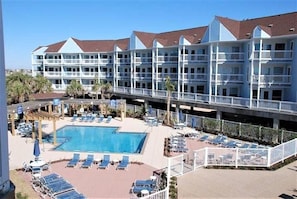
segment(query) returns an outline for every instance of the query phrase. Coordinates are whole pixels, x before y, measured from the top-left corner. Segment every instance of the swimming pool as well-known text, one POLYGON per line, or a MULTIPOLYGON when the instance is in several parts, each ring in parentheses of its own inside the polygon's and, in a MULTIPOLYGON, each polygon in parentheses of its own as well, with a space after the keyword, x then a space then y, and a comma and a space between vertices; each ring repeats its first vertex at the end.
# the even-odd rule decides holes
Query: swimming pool
MULTIPOLYGON (((144 144, 146 137, 146 133, 138 132, 140 133, 124 132, 117 132, 118 127, 105 127, 83 126, 65 126, 57 131, 57 141, 59 145, 54 149, 57 151, 73 151, 83 152, 122 153, 141 153, 142 148, 144 144)), ((52 136, 48 138, 47 137, 47 141, 52 141, 52 136)))

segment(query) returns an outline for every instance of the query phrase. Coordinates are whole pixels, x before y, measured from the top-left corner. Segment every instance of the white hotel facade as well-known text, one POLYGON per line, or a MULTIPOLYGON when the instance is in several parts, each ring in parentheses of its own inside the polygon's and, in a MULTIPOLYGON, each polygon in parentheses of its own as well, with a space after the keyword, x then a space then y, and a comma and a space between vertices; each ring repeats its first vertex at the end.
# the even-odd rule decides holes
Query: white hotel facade
POLYGON ((240 21, 218 16, 213 19, 208 26, 194 28, 161 33, 153 33, 133 31, 129 38, 114 40, 80 40, 72 38, 57 43, 39 47, 32 52, 32 66, 33 76, 41 74, 51 81, 55 91, 64 91, 73 79, 79 80, 86 90, 90 92, 95 79, 111 82, 115 90, 123 89, 130 90, 147 89, 152 92, 165 91, 164 79, 168 76, 175 82, 177 94, 194 94, 198 96, 208 96, 208 100, 218 97, 232 97, 251 100, 265 100, 297 102, 297 12, 271 16, 244 20, 240 21))

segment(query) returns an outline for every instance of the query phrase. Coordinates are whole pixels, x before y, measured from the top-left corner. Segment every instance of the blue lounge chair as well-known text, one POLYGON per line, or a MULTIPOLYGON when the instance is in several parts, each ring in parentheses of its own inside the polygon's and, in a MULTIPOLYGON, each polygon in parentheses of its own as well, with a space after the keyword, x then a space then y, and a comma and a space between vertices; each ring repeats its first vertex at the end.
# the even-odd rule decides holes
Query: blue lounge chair
POLYGON ((104 118, 104 115, 100 114, 99 118, 98 119, 98 123, 99 123, 103 122, 104 118))
POLYGON ((73 158, 68 162, 67 167, 75 167, 79 161, 80 158, 80 154, 76 153, 74 153, 73 156, 73 158))
POLYGON ((208 135, 205 135, 201 137, 197 140, 204 142, 202 141, 207 141, 209 137, 208 135))
POLYGON ((87 168, 91 167, 94 160, 94 155, 93 154, 89 154, 86 159, 81 166, 83 168, 87 168))
POLYGON ((110 155, 104 155, 102 162, 99 164, 98 168, 102 169, 106 169, 109 165, 110 161, 110 155))
POLYGON ((63 181, 59 181, 54 183, 51 183, 46 186, 47 192, 48 195, 53 198, 55 195, 69 191, 74 190, 74 189, 73 185, 72 185, 66 181, 64 179, 63 181))
POLYGON ((85 199, 86 197, 82 194, 78 193, 76 190, 72 190, 70 191, 69 191, 59 194, 54 197, 54 199, 70 199, 68 198, 75 199, 85 199))
POLYGON ((118 166, 117 165, 117 169, 126 169, 129 163, 129 156, 123 156, 123 157, 118 166))
POLYGON ((111 121, 112 117, 113 116, 108 116, 106 122, 107 123, 109 123, 111 121))
POLYGON ((134 186, 138 187, 142 186, 147 187, 155 187, 156 185, 156 181, 154 180, 148 179, 146 180, 137 180, 134 182, 134 186))
POLYGON ((72 122, 76 121, 78 116, 77 114, 74 114, 71 121, 72 122))

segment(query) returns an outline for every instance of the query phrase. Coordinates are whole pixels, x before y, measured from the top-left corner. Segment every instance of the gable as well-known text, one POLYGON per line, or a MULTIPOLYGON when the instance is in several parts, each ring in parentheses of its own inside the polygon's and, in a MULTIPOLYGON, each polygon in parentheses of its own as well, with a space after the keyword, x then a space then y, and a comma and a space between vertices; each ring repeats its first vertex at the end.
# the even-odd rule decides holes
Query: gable
POLYGON ((139 49, 146 49, 145 45, 144 45, 140 39, 133 33, 132 34, 130 38, 130 50, 139 49))
POLYGON ((65 43, 60 49, 58 52, 61 53, 82 53, 83 51, 72 38, 69 38, 65 43))
POLYGON ((253 38, 270 38, 270 35, 266 32, 259 26, 256 26, 253 31, 253 38))

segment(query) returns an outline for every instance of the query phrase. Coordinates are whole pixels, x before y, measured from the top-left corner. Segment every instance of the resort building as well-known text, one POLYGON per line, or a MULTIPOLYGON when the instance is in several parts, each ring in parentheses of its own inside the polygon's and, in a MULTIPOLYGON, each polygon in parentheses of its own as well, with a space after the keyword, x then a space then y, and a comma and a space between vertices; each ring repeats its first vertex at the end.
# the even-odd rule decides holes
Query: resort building
MULTIPOLYGON (((233 107, 242 107, 257 110, 261 109, 285 112, 290 114, 296 112, 297 90, 297 12, 242 20, 241 21, 217 16, 206 26, 168 32, 156 33, 133 31, 130 37, 116 40, 81 40, 73 38, 45 46, 40 46, 32 52, 32 70, 33 76, 40 74, 48 78, 52 83, 55 91, 65 91, 71 80, 76 79, 84 86, 85 90, 91 93, 95 80, 110 82, 113 86, 114 92, 126 94, 159 98, 164 100, 166 90, 164 80, 169 76, 171 80, 176 86, 176 91, 172 96, 179 102, 191 102, 211 105, 221 104, 233 107)), ((277 129, 280 121, 274 120, 274 125, 277 129)), ((271 114, 271 118, 280 119, 271 114)), ((296 117, 290 120, 295 121, 296 117)))

